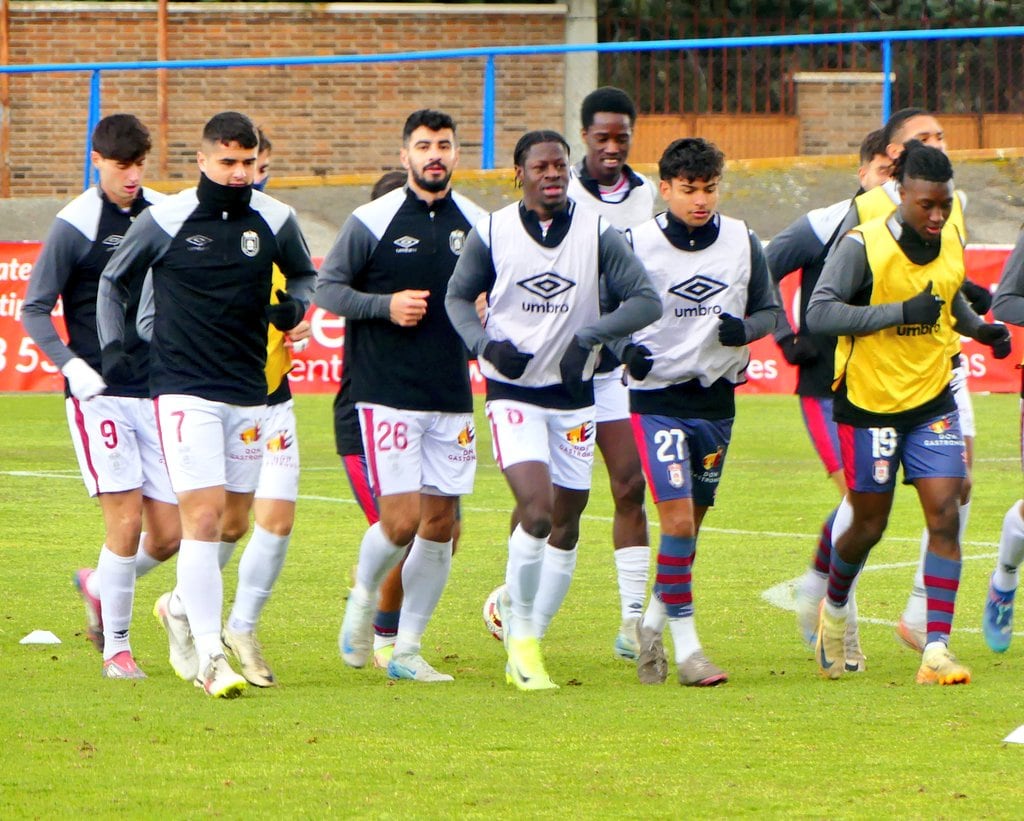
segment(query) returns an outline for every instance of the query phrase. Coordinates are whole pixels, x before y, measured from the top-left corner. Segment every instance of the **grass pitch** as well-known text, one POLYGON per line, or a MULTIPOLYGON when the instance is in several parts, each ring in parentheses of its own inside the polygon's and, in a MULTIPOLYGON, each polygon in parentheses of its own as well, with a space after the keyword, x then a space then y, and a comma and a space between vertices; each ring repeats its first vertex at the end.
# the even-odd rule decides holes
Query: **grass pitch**
MULTIPOLYGON (((99 657, 86 640, 80 603, 69 580, 75 567, 94 565, 102 537, 100 512, 81 487, 59 396, 0 396, 0 694, 0 817, 494 817, 724 817, 741 815, 829 817, 1022 817, 1024 748, 1001 740, 1024 721, 1024 637, 1001 656, 987 650, 977 628, 1004 511, 1020 494, 1017 397, 975 396, 978 425, 974 499, 952 647, 975 673, 969 687, 938 688, 914 685, 918 658, 896 642, 891 629, 910 589, 922 520, 912 488, 900 488, 886 538, 874 552, 858 593, 868 671, 830 683, 817 677, 812 655, 797 639, 794 616, 762 595, 801 574, 811 555, 816 532, 837 496, 805 439, 795 397, 742 397, 717 507, 706 518, 694 572, 699 633, 710 657, 732 675, 728 685, 708 690, 638 685, 633 668, 611 656, 619 611, 610 546, 610 499, 599 459, 573 587, 544 644, 548 667, 560 691, 522 694, 503 684, 503 649, 485 631, 479 610, 487 593, 503 579, 510 495, 490 456, 488 432, 478 408, 480 466, 475 494, 464 501, 464 534, 449 585, 424 642, 424 656, 457 679, 454 684, 390 683, 381 671, 345 669, 335 643, 347 580, 365 524, 351 497, 333 449, 329 396, 297 399, 304 470, 297 524, 286 566, 262 620, 261 637, 281 687, 217 702, 176 678, 167 663, 164 634, 150 612, 157 596, 173 585, 173 566, 159 568, 138 582, 132 644, 148 681, 104 681, 99 657), (35 628, 53 630, 64 642, 54 646, 19 646, 18 640, 35 628)), ((225 599, 233 597, 237 557, 225 572, 225 599)))

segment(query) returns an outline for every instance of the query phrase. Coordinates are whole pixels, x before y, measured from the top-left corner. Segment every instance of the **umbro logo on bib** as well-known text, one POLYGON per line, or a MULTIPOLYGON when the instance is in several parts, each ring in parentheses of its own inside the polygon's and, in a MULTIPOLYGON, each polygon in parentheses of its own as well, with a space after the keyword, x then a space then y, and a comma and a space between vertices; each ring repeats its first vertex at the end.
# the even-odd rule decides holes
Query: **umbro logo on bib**
POLYGON ((702 303, 726 290, 727 284, 702 275, 697 275, 669 288, 669 292, 680 298, 698 303, 702 303))
POLYGON ((554 272, 546 272, 520 281, 516 284, 532 294, 545 300, 549 300, 566 292, 576 285, 575 283, 554 272))
POLYGON ((418 249, 417 247, 420 241, 420 239, 406 235, 394 240, 394 245, 396 249, 396 253, 416 253, 418 249))

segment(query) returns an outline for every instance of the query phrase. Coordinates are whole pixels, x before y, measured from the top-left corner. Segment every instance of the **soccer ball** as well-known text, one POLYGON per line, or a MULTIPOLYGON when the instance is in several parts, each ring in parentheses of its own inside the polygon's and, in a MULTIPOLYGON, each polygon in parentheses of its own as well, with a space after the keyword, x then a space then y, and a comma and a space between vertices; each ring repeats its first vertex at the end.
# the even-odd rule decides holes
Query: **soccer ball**
POLYGON ((506 585, 502 584, 496 588, 489 594, 484 603, 482 614, 484 623, 488 630, 495 639, 499 641, 503 641, 503 627, 498 608, 498 598, 506 595, 506 585))

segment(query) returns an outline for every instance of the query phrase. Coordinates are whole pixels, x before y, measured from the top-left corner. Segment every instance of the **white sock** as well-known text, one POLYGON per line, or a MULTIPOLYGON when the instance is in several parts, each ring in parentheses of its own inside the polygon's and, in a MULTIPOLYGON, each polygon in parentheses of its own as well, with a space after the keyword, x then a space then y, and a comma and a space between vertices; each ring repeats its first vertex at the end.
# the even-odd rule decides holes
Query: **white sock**
POLYGON ((506 583, 512 610, 512 624, 507 626, 511 634, 518 638, 536 637, 536 630, 532 620, 535 599, 539 585, 546 543, 546 538, 535 538, 526 533, 518 524, 509 539, 509 552, 506 573, 506 583))
POLYGON ((663 633, 668 619, 666 609, 664 604, 653 592, 642 620, 642 627, 654 630, 659 633, 663 633))
MULTIPOLYGON (((927 596, 924 580, 924 570, 925 558, 928 552, 929 534, 926 526, 922 534, 918 567, 915 572, 912 590, 901 618, 908 626, 923 629, 927 622, 927 596)), ((959 538, 962 545, 970 513, 971 499, 959 506, 959 538)))
POLYGON ((417 534, 402 569, 402 581, 404 593, 395 645, 395 654, 419 654, 422 636, 441 597, 450 572, 452 552, 452 541, 440 542, 423 539, 417 534))
POLYGON ((641 617, 647 588, 650 560, 650 546, 632 546, 617 549, 613 551, 616 567, 622 619, 624 620, 641 617))
POLYGON ((90 574, 86 580, 86 588, 89 594, 94 598, 101 599, 100 567, 103 551, 108 549, 104 544, 101 549, 96 569, 90 574))
POLYGON ((533 606, 533 621, 539 638, 543 638, 550 623, 559 610, 568 592, 576 565, 578 552, 576 548, 564 551, 547 543, 544 550, 539 583, 533 606))
POLYGON ((682 663, 694 653, 701 650, 701 645, 696 632, 694 616, 687 616, 668 619, 668 624, 672 639, 676 664, 682 663))
POLYGON ((223 570, 231 560, 233 553, 237 546, 237 542, 228 542, 222 541, 219 543, 218 554, 218 559, 219 567, 223 570))
POLYGON ((135 584, 135 557, 122 557, 112 552, 104 545, 100 552, 97 569, 93 576, 99 576, 101 609, 103 621, 104 647, 103 655, 105 661, 118 653, 126 650, 130 651, 129 636, 135 584))
POLYGON ((998 590, 1009 593, 1016 590, 1018 583, 1018 568, 1024 559, 1024 521, 1021 516, 1020 506, 1023 502, 1015 502, 1004 516, 998 552, 997 565, 992 577, 992 582, 998 590))
POLYGON ((378 522, 367 529, 361 542, 356 574, 356 581, 354 592, 358 592, 364 600, 375 601, 379 588, 387 574, 405 555, 408 545, 395 545, 387 538, 379 521, 378 522))
POLYGON ((847 496, 844 496, 839 505, 836 514, 832 527, 832 541, 833 549, 836 542, 850 528, 853 518, 853 509, 847 496))
POLYGON ((138 548, 135 557, 135 572, 136 578, 140 578, 156 567, 160 566, 162 562, 152 556, 145 550, 144 543, 147 535, 146 532, 142 532, 139 539, 138 548))
POLYGON ((220 642, 220 631, 223 600, 223 584, 218 559, 220 543, 188 539, 182 539, 178 555, 176 593, 180 597, 193 635, 201 671, 209 658, 223 652, 220 642))
POLYGON ((252 535, 241 556, 238 569, 238 579, 235 599, 228 622, 228 626, 232 631, 248 633, 253 631, 283 565, 291 535, 279 536, 273 534, 256 524, 252 535))

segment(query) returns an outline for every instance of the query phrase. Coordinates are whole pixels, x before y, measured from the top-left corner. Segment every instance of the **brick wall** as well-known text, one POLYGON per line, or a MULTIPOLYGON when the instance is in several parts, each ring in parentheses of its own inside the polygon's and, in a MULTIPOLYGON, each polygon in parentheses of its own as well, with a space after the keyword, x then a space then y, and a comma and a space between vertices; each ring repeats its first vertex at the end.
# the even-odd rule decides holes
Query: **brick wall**
MULTIPOLYGON (((193 180, 198 173, 194 159, 203 124, 212 114, 229 109, 245 111, 268 132, 275 145, 275 177, 364 173, 397 167, 402 123, 409 112, 422 107, 443 108, 459 122, 463 168, 480 168, 482 126, 483 58, 384 64, 226 69, 171 70, 168 74, 167 157, 153 152, 148 179, 193 180)), ((565 39, 564 5, 487 7, 424 5, 325 4, 169 3, 168 60, 359 54, 500 45, 564 43, 565 39)), ((10 142, 7 163, 12 196, 75 194, 81 189, 89 92, 89 72, 12 74, 9 94, 10 142)), ((10 64, 34 64, 158 60, 156 3, 80 3, 14 2, 9 11, 10 64)), ((514 142, 526 129, 562 127, 565 60, 562 55, 497 58, 495 163, 508 167, 514 142)), ((102 113, 133 112, 150 126, 156 146, 159 128, 156 72, 104 72, 102 76, 102 113)))
POLYGON ((883 75, 879 73, 837 72, 802 72, 794 75, 796 90, 797 113, 800 123, 799 154, 818 155, 858 153, 860 144, 866 134, 879 127, 881 120, 881 95, 883 75))

